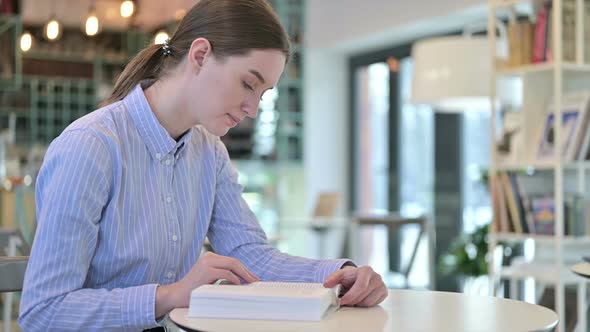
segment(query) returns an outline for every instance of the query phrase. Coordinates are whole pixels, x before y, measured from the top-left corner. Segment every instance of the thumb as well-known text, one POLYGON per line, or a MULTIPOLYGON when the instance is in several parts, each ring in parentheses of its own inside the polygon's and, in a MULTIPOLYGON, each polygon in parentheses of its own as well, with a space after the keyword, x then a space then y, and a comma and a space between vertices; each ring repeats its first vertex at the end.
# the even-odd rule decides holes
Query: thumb
POLYGON ((345 269, 339 269, 339 270, 333 273, 327 277, 323 284, 323 286, 327 288, 331 288, 339 284, 344 275, 345 271, 345 269))

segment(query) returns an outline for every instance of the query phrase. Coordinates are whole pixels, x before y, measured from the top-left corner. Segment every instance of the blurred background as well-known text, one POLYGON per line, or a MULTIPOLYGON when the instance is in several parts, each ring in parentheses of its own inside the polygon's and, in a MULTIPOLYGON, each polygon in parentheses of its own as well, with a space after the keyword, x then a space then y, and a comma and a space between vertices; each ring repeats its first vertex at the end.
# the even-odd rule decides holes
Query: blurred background
MULTIPOLYGON (((586 192, 589 142, 586 92, 590 87, 589 48, 584 45, 590 35, 590 2, 586 0, 414 0, 276 0, 270 1, 287 30, 293 44, 293 56, 277 88, 264 95, 257 119, 247 118, 223 138, 244 187, 244 196, 273 245, 289 254, 318 258, 349 257, 359 265, 369 264, 384 277, 388 287, 456 291, 515 298, 552 307, 560 300, 565 323, 559 330, 587 329, 578 322, 588 309, 575 299, 584 280, 569 273, 569 266, 580 259, 590 245, 590 211, 586 192), (577 114, 560 122, 564 126, 554 125, 551 115, 569 112, 577 114), (566 296, 559 300, 551 293, 556 286, 565 287, 566 296)), ((166 41, 195 0, 0 0, 0 249, 2 255, 27 255, 35 233, 34 183, 47 146, 72 121, 96 109, 108 95, 126 63, 145 46, 166 41)), ((4 330, 18 313, 18 292, 2 300, 4 330)))

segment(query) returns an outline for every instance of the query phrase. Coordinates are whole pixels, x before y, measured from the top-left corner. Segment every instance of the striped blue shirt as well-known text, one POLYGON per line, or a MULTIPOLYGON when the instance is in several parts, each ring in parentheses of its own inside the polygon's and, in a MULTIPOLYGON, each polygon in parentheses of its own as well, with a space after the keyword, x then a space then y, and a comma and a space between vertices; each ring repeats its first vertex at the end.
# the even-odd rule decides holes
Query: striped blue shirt
POLYGON ((136 331, 156 326, 155 309, 155 287, 179 281, 198 260, 206 235, 218 254, 237 258, 262 280, 277 281, 323 282, 327 276, 342 266, 347 260, 315 260, 287 255, 270 246, 254 215, 241 196, 242 188, 237 182, 237 172, 231 165, 226 148, 219 139, 198 126, 191 129, 177 141, 171 138, 152 112, 139 84, 125 99, 93 112, 70 125, 49 147, 36 183, 36 197, 38 226, 24 282, 19 321, 25 331, 101 330, 136 331))

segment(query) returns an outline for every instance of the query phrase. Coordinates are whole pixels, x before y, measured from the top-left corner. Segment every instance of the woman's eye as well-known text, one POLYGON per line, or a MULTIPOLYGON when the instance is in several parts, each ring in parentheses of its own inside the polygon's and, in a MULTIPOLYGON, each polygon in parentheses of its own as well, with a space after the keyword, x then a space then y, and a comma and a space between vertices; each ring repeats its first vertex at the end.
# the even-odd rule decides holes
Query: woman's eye
POLYGON ((248 84, 244 81, 242 82, 244 87, 252 91, 254 91, 253 87, 248 84))

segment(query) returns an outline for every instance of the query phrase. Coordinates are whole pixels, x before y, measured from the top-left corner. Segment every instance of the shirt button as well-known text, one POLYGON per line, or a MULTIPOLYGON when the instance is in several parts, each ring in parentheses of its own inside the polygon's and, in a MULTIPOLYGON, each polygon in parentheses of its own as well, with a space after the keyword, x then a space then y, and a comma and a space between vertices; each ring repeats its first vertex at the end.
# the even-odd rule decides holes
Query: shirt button
POLYGON ((178 239, 177 235, 173 235, 172 238, 172 239, 175 243, 178 239))
POLYGON ((174 277, 174 273, 172 272, 168 272, 167 275, 168 278, 173 278, 174 277))
POLYGON ((172 162, 171 159, 167 159, 165 162, 165 164, 169 166, 172 162))
POLYGON ((158 160, 161 159, 161 154, 160 153, 156 153, 156 155, 155 155, 158 160))
POLYGON ((166 202, 171 203, 172 201, 172 197, 167 197, 166 200, 166 202))

